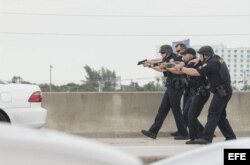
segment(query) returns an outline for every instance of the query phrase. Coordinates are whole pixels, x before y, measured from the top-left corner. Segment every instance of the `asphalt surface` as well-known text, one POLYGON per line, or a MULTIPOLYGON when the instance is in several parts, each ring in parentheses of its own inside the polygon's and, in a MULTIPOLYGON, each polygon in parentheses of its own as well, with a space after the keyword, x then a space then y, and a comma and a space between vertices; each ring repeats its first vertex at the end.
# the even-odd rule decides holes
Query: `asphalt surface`
MULTIPOLYGON (((157 161, 162 159, 171 157, 176 155, 179 154, 193 150, 200 147, 205 147, 205 145, 189 145, 185 144, 185 140, 174 140, 173 137, 161 137, 156 139, 156 140, 145 137, 141 137, 143 138, 92 138, 97 141, 108 144, 122 150, 135 156, 143 160, 144 163, 146 164, 157 161)), ((213 143, 224 141, 224 137, 215 137, 213 143)))
MULTIPOLYGON (((96 135, 83 134, 79 133, 76 135, 92 139, 93 140, 110 145, 124 151, 141 159, 142 159, 145 164, 147 164, 163 159, 167 158, 196 149, 201 147, 205 147, 207 145, 202 145, 196 144, 188 145, 184 143, 188 140, 175 140, 168 132, 163 133, 159 133, 158 139, 152 139, 145 136, 138 132, 134 134, 131 133, 127 134, 107 134, 110 136, 106 136, 106 134, 96 135)), ((215 136, 212 143, 223 142, 225 139, 221 133, 218 129, 215 133, 216 137, 215 136)), ((246 131, 242 132, 235 132, 238 139, 246 137, 250 137, 250 131, 246 131)), ((207 144, 210 145, 212 144, 207 144)))

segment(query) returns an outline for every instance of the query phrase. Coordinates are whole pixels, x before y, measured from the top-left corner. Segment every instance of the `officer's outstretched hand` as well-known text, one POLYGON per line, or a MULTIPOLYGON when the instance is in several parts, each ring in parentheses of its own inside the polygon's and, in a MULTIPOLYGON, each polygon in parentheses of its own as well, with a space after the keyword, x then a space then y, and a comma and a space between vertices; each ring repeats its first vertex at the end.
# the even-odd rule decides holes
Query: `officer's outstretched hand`
POLYGON ((196 58, 191 60, 187 63, 194 63, 194 67, 195 66, 200 62, 200 59, 198 58, 196 58))
POLYGON ((145 67, 149 67, 151 64, 150 63, 146 61, 146 62, 143 63, 144 68, 145 67))
POLYGON ((167 69, 165 63, 161 63, 159 66, 160 69, 167 69))
POLYGON ((175 64, 174 67, 177 71, 181 71, 181 68, 184 66, 180 64, 175 64))
POLYGON ((178 65, 184 66, 186 64, 183 62, 176 61, 175 64, 180 64, 178 65))

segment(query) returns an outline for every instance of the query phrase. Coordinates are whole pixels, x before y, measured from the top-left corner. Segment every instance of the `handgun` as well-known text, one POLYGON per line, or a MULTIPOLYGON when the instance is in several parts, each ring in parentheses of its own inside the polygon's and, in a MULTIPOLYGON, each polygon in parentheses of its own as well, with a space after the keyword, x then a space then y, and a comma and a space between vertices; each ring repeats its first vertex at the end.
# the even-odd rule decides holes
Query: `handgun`
POLYGON ((148 60, 146 59, 140 61, 136 64, 139 65, 140 65, 146 62, 148 60))

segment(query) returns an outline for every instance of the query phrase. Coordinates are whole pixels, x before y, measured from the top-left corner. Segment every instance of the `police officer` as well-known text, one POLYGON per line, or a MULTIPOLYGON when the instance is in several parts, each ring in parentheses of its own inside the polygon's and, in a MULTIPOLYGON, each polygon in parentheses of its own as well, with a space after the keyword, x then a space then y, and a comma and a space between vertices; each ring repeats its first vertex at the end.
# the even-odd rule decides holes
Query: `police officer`
MULTIPOLYGON (((158 66, 152 66, 152 63, 145 63, 144 66, 151 66, 151 68, 157 71, 162 72, 165 77, 167 77, 166 82, 166 86, 167 88, 165 92, 156 116, 154 122, 151 127, 147 130, 141 130, 144 135, 149 137, 155 139, 168 113, 171 107, 173 113, 178 132, 178 136, 174 137, 177 139, 186 139, 188 138, 188 134, 186 125, 181 111, 180 104, 181 99, 183 92, 184 86, 181 75, 174 74, 166 70, 161 68, 158 66)), ((181 61, 182 57, 177 55, 173 53, 172 47, 169 45, 162 45, 159 51, 163 58, 165 62, 181 61)))
MULTIPOLYGON (((198 119, 197 119, 203 108, 208 99, 209 99, 210 93, 207 88, 208 83, 206 77, 204 76, 191 76, 187 75, 188 87, 184 90, 187 94, 186 102, 184 106, 183 113, 184 119, 188 126, 189 130, 189 136, 190 140, 185 143, 188 144, 192 144, 194 139, 201 137, 204 128, 202 124, 200 123, 198 119)), ((196 58, 196 51, 192 48, 188 48, 183 52, 182 53, 185 64, 185 67, 190 68, 197 68, 201 66, 201 62, 199 62, 196 66, 195 63, 191 62, 190 61, 196 58)))
POLYGON ((180 42, 181 43, 176 44, 175 49, 175 50, 178 55, 182 55, 182 54, 186 49, 187 48, 185 44, 180 42))
POLYGON ((187 75, 196 76, 206 76, 208 79, 210 90, 214 95, 213 96, 208 112, 207 122, 204 129, 202 137, 194 140, 192 144, 207 144, 212 142, 215 129, 218 126, 224 137, 228 140, 236 139, 236 136, 229 123, 226 117, 226 108, 229 101, 232 95, 231 81, 229 72, 224 60, 217 55, 215 55, 213 50, 211 46, 204 46, 199 49, 198 53, 200 54, 200 59, 203 65, 196 69, 184 67, 180 65, 175 65, 176 70, 180 70, 187 75))
MULTIPOLYGON (((187 48, 185 44, 181 42, 179 44, 178 42, 175 46, 175 50, 176 54, 179 54, 177 55, 182 56, 182 54, 187 48)), ((188 91, 187 89, 186 91, 187 86, 185 86, 183 97, 183 105, 182 109, 184 110, 184 108, 187 102, 187 100, 190 94, 188 91)), ((170 135, 174 136, 178 136, 178 131, 174 131, 176 132, 171 132, 170 135)), ((185 121, 185 116, 184 119, 185 121)), ((186 124, 187 126, 187 123, 186 124)))
MULTIPOLYGON (((210 93, 206 87, 207 85, 207 81, 206 77, 202 76, 191 76, 187 75, 186 77, 187 81, 187 85, 185 89, 184 103, 183 114, 184 119, 188 126, 189 130, 189 134, 190 140, 185 143, 188 144, 192 144, 193 140, 200 137, 202 133, 204 128, 202 124, 200 123, 198 119, 197 119, 200 113, 208 99, 210 95, 210 93)), ((182 52, 183 59, 185 63, 185 67, 190 68, 197 68, 202 65, 201 64, 195 65, 195 63, 191 62, 191 60, 196 59, 196 53, 194 49, 192 48, 188 48, 182 52)), ((172 71, 172 68, 167 70, 172 71)), ((179 74, 184 74, 181 72, 179 72, 179 74)))

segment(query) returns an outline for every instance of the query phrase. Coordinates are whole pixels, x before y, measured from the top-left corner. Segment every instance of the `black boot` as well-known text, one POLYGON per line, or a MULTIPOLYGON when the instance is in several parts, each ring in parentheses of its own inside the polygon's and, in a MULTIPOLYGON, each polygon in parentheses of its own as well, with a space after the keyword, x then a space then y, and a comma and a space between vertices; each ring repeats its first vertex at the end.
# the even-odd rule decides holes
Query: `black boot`
POLYGON ((156 136, 156 134, 146 130, 141 130, 142 134, 153 139, 156 139, 157 134, 156 136))

